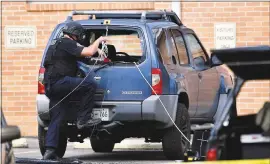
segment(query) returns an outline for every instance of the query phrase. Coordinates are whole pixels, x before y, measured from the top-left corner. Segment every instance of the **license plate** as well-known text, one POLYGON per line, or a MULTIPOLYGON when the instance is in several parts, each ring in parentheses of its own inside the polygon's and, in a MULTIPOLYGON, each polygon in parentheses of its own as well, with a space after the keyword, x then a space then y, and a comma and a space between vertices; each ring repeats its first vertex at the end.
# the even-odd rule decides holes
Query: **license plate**
POLYGON ((92 114, 92 118, 99 118, 103 121, 109 121, 109 109, 107 108, 94 108, 92 114))

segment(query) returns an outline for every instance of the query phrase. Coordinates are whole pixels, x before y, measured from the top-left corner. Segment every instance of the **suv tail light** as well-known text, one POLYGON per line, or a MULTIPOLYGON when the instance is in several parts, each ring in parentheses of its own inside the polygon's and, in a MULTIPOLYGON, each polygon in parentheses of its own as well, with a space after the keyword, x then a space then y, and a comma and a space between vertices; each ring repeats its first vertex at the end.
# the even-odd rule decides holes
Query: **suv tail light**
POLYGON ((45 94, 45 88, 42 82, 44 78, 44 76, 45 68, 40 68, 38 78, 38 94, 45 94))
POLYGON ((104 58, 103 62, 106 63, 108 63, 112 61, 108 58, 104 58))
POLYGON ((212 148, 207 151, 207 156, 206 157, 207 161, 213 161, 217 160, 217 149, 216 148, 212 148))
POLYGON ((162 83, 161 70, 156 68, 152 68, 152 88, 153 88, 152 92, 153 96, 155 93, 159 95, 162 94, 162 83))

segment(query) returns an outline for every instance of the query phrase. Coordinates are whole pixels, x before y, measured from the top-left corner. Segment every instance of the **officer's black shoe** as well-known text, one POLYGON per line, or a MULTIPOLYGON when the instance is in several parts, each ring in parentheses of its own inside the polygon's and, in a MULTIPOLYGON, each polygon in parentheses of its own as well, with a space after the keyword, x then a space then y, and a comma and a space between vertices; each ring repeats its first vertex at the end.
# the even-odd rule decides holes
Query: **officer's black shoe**
POLYGON ((103 121, 99 118, 94 118, 96 119, 92 119, 85 122, 79 121, 77 121, 77 128, 81 130, 81 129, 88 128, 99 124, 103 121))
POLYGON ((62 159, 58 157, 56 153, 54 148, 47 148, 45 153, 44 154, 43 158, 41 159, 46 160, 58 160, 62 159))

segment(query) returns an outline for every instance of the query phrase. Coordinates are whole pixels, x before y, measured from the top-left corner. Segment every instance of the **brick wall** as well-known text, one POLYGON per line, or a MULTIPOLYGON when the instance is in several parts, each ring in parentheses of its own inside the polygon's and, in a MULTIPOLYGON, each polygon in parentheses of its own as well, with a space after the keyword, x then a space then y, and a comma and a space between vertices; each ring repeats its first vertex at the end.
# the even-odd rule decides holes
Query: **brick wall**
POLYGON ((113 44, 115 46, 116 50, 116 52, 125 52, 130 55, 133 56, 142 56, 142 52, 140 40, 137 35, 123 35, 121 36, 112 36, 108 37, 108 41, 109 40, 108 44, 113 44))
MULTIPOLYGON (((182 2, 181 6, 182 8, 182 20, 184 24, 193 29, 194 29, 197 34, 208 51, 215 47, 214 42, 214 23, 223 22, 236 22, 236 46, 270 45, 270 29, 269 14, 270 2, 199 2, 201 3, 193 2, 182 2)), ((257 112, 258 110, 266 100, 270 100, 270 80, 266 81, 251 81, 246 83, 242 89, 237 101, 238 114, 244 114, 257 112)))
MULTIPOLYGON (((144 10, 155 9, 171 9, 171 2, 132 2, 104 3, 100 2, 86 3, 71 3, 63 4, 59 3, 51 4, 36 3, 28 2, 2 2, 2 33, 3 35, 5 26, 36 26, 37 30, 37 47, 33 49, 5 49, 4 34, 2 38, 2 105, 4 112, 9 124, 14 124, 19 125, 24 136, 37 135, 36 107, 37 81, 37 75, 44 48, 51 32, 54 28, 56 24, 65 20, 68 13, 74 9, 100 9, 105 10, 112 9, 135 10, 140 9, 144 10)), ((237 46, 255 45, 262 44, 269 44, 269 2, 253 2, 249 3, 241 2, 229 3, 221 2, 215 2, 209 3, 203 2, 199 3, 189 2, 181 2, 182 11, 181 15, 184 23, 196 31, 208 50, 214 47, 213 36, 213 32, 214 22, 236 22, 237 30, 237 46)), ((239 113, 251 113, 260 106, 262 102, 268 98, 269 90, 269 81, 263 82, 250 82, 246 84, 238 99, 239 113)))

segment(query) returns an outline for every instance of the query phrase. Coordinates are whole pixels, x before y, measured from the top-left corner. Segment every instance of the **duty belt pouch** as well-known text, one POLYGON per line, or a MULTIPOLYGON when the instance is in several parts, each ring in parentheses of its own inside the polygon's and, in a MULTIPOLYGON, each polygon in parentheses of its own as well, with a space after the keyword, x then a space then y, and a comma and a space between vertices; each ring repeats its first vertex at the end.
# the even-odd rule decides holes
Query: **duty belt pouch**
POLYGON ((52 54, 49 55, 48 58, 49 63, 48 64, 53 66, 49 66, 48 77, 48 82, 46 84, 46 96, 49 97, 50 97, 51 93, 51 85, 52 75, 55 64, 55 60, 53 58, 55 55, 57 48, 57 47, 61 41, 59 40, 53 40, 51 44, 52 48, 52 52, 53 50, 52 54))

